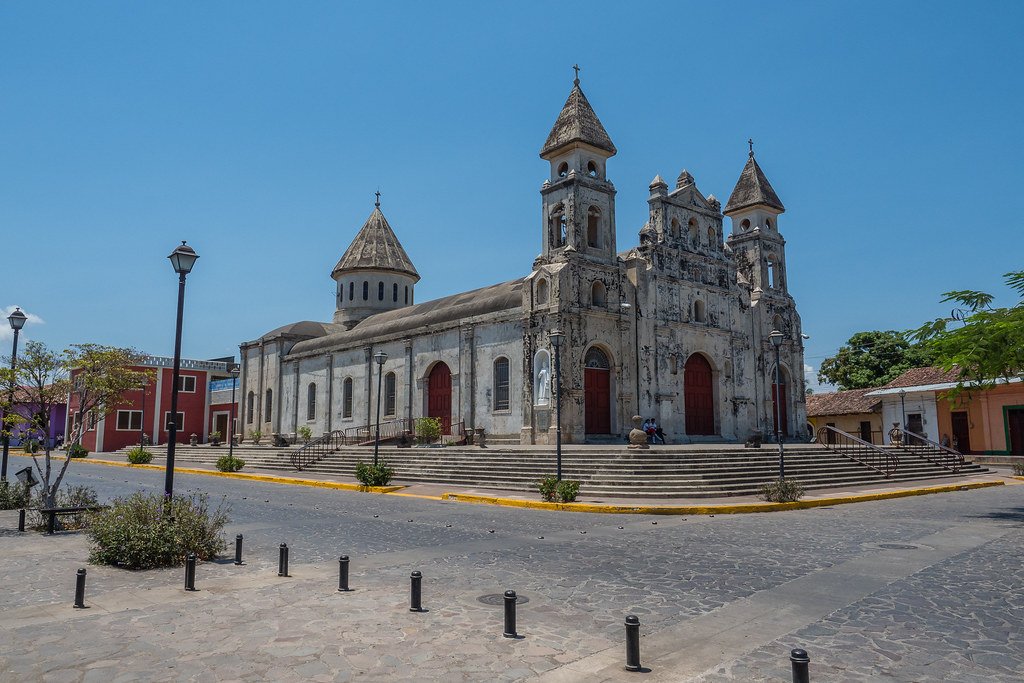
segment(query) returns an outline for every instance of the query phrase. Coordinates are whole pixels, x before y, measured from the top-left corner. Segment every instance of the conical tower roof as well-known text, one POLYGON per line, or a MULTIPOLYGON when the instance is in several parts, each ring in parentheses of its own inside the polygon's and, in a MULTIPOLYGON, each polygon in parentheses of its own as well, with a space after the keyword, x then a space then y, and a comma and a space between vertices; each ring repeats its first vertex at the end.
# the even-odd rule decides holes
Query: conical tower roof
POLYGON ((362 270, 387 271, 396 271, 413 277, 417 281, 421 278, 380 209, 379 202, 331 273, 333 277, 342 272, 362 270))
POLYGON ((724 210, 725 214, 756 205, 765 205, 781 212, 785 211, 783 204, 754 158, 753 152, 751 152, 736 185, 731 194, 724 210))
POLYGON ((573 87, 539 155, 544 158, 551 152, 573 142, 583 142, 608 152, 612 155, 616 154, 617 150, 579 85, 579 80, 575 79, 573 87))

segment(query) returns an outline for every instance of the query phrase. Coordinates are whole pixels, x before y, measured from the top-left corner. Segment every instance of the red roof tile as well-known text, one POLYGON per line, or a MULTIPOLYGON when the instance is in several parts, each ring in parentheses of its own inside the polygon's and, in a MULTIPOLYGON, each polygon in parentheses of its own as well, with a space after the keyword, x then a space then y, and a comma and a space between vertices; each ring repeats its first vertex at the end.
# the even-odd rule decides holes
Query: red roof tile
POLYGON ((864 388, 830 393, 812 394, 806 397, 807 417, 817 417, 835 415, 866 413, 872 412, 872 407, 878 403, 879 399, 872 397, 866 397, 865 394, 877 388, 864 388))

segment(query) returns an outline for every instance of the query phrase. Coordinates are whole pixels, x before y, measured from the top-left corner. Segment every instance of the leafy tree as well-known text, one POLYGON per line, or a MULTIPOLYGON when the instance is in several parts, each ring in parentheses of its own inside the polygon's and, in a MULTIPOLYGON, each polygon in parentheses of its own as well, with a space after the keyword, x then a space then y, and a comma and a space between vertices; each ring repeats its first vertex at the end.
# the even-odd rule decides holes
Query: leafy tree
POLYGON ((892 330, 860 332, 854 334, 836 355, 825 359, 819 368, 818 377, 819 382, 835 384, 842 390, 875 387, 888 383, 910 368, 930 366, 934 362, 932 350, 920 344, 912 343, 901 333, 892 330))
POLYGON ((911 337, 925 346, 934 357, 936 363, 948 370, 958 369, 959 381, 958 390, 962 390, 966 383, 975 383, 984 388, 992 385, 995 379, 1009 379, 1024 374, 1024 270, 1004 274, 1005 283, 1022 298, 1013 306, 997 308, 991 306, 994 297, 988 293, 971 290, 958 290, 944 293, 942 302, 958 305, 949 318, 938 318, 909 333, 911 337))
POLYGON ((62 352, 52 351, 40 342, 30 341, 26 345, 24 353, 19 355, 15 375, 8 374, 0 378, 5 384, 4 390, 10 392, 15 386, 19 387, 20 403, 28 408, 20 411, 23 431, 28 436, 38 438, 44 446, 41 463, 39 453, 32 454, 35 466, 40 475, 44 504, 49 507, 54 505, 59 487, 71 462, 71 445, 80 444, 86 420, 73 420, 72 429, 66 440, 67 450, 62 458, 53 456, 48 438, 53 407, 65 403, 69 395, 76 398, 80 415, 105 415, 117 405, 124 391, 141 388, 148 379, 148 373, 130 369, 141 362, 142 356, 135 351, 92 344, 76 345, 62 352))

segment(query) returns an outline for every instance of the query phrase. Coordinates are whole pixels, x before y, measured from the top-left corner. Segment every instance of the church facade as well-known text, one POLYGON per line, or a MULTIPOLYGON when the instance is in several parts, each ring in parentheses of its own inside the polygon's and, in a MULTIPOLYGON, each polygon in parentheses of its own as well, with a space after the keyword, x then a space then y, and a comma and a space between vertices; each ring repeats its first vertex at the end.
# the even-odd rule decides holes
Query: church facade
POLYGON ((482 427, 491 439, 526 444, 555 443, 555 351, 548 334, 557 328, 565 335, 559 351, 563 442, 572 443, 616 441, 630 429, 633 414, 657 419, 672 443, 743 440, 754 434, 773 434, 778 416, 781 432, 792 438, 806 437, 801 321, 788 290, 785 248, 778 221, 785 209, 751 152, 724 209, 714 195, 703 196, 690 173, 681 171, 672 189, 659 175, 649 184, 649 219, 639 232, 639 245, 622 252, 616 251, 615 188, 605 172, 617 150, 576 80, 540 153, 551 170, 541 189, 541 251, 526 277, 424 303, 414 303, 419 274, 377 204, 331 274, 336 283, 335 311, 331 322, 302 321, 280 327, 242 346, 240 423, 246 436, 255 430, 294 439, 299 427, 308 426, 315 435, 374 424, 378 399, 382 421, 438 416, 448 432, 482 427), (768 335, 779 330, 780 382, 774 382, 776 349, 768 335))

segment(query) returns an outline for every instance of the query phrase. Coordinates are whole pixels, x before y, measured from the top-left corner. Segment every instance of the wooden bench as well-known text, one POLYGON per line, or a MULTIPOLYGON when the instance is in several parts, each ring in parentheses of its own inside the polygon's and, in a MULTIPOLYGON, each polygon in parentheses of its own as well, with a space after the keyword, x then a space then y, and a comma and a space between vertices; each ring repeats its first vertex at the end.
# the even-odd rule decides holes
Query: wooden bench
POLYGON ((38 512, 46 518, 46 532, 49 536, 55 533, 56 516, 63 516, 79 514, 87 512, 98 512, 107 509, 107 506, 82 506, 80 507, 46 508, 39 508, 38 512))

